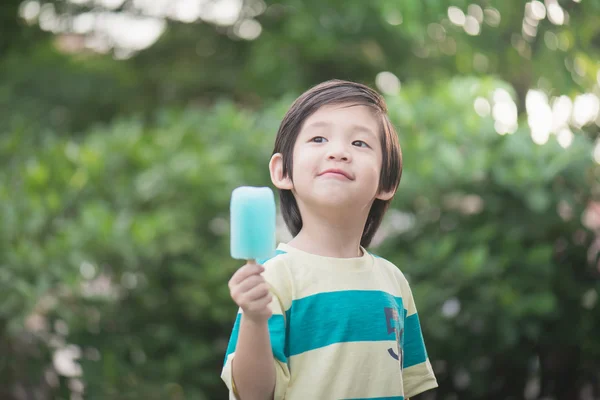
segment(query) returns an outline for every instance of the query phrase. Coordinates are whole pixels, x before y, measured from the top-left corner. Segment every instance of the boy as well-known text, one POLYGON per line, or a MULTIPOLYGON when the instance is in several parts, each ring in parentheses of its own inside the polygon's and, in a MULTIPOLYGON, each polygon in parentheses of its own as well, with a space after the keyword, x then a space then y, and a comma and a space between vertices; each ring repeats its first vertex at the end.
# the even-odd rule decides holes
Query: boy
POLYGON ((366 249, 379 226, 399 183, 402 169, 402 157, 397 135, 387 115, 384 99, 367 86, 333 79, 307 91, 295 101, 281 123, 269 165, 272 182, 279 189, 281 211, 293 238, 288 244, 279 244, 275 257, 261 264, 246 264, 235 273, 229 283, 232 298, 240 308, 231 336, 221 377, 228 386, 231 399, 251 400, 256 399, 318 400, 341 399, 404 399, 438 386, 426 352, 415 306, 409 285, 402 273, 391 263, 368 253, 366 249))

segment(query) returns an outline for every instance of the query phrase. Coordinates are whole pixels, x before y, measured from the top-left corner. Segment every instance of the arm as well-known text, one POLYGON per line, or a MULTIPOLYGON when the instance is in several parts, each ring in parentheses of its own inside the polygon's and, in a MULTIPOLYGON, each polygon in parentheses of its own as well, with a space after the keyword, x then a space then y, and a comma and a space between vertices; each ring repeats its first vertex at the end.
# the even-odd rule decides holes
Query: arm
POLYGON ((229 282, 231 296, 244 312, 240 316, 239 335, 237 341, 236 354, 232 362, 232 383, 236 397, 242 400, 273 400, 276 379, 273 353, 271 349, 271 344, 268 321, 272 314, 270 306, 272 299, 268 284, 262 275, 264 267, 253 262, 249 262, 238 270, 229 282))
POLYGON ((221 378, 229 389, 229 400, 271 400, 283 400, 290 381, 290 373, 285 349, 286 343, 286 329, 285 312, 291 305, 291 284, 284 260, 279 256, 266 262, 264 266, 250 263, 240 268, 234 275, 229 283, 231 295, 239 308, 230 337, 221 374, 221 378))
POLYGON ((243 400, 254 400, 273 399, 273 394, 275 386, 275 369, 267 322, 256 322, 249 318, 246 318, 242 315, 238 340, 237 344, 236 355, 232 363, 233 378, 238 396, 243 400))

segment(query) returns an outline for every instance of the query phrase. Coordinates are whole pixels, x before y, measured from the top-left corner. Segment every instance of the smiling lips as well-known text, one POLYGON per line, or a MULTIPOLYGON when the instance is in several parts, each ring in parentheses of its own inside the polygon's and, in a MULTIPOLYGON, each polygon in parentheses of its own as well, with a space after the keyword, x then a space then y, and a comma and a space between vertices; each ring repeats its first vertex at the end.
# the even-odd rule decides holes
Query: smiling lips
POLYGON ((342 178, 348 179, 349 180, 353 180, 352 176, 348 173, 347 172, 340 169, 327 169, 320 173, 319 176, 323 176, 325 175, 334 177, 336 176, 342 178))

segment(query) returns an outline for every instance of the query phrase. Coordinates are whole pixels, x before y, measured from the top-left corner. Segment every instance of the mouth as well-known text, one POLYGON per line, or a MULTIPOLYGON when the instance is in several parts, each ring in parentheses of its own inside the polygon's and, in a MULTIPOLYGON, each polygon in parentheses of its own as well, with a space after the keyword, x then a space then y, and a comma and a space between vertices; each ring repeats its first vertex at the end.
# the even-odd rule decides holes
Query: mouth
POLYGON ((352 176, 348 173, 347 172, 340 169, 328 169, 323 171, 318 175, 321 176, 325 176, 338 177, 343 179, 354 180, 352 176))

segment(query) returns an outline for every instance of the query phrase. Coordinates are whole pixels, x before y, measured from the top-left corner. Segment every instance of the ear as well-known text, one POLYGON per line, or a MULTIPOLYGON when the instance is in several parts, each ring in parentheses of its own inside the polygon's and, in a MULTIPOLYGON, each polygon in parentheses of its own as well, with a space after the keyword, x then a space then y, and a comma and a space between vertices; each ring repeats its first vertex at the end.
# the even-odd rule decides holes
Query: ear
POLYGON ((292 180, 290 176, 284 177, 283 174, 283 156, 279 153, 275 153, 272 157, 269 163, 269 167, 271 179, 275 187, 282 190, 293 190, 293 185, 292 180))
POLYGON ((392 199, 395 194, 396 191, 394 190, 390 191, 383 191, 379 192, 376 196, 376 200, 377 199, 384 201, 387 201, 391 199, 392 199))

